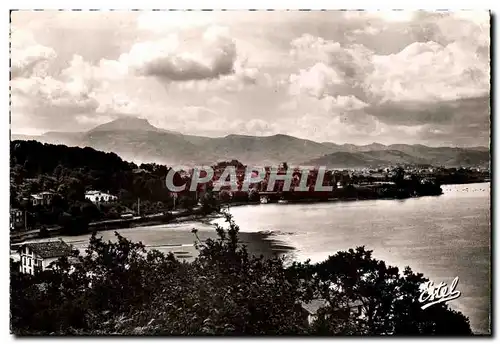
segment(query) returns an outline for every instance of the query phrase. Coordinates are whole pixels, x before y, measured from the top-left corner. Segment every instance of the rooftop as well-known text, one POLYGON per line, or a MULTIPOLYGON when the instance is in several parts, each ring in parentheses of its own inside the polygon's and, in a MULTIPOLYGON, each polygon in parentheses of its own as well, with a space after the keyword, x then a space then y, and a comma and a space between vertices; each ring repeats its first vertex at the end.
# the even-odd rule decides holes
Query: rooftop
POLYGON ((97 194, 102 192, 95 190, 88 190, 90 191, 86 191, 85 194, 88 195, 97 194))
POLYGON ((42 191, 44 192, 35 193, 31 195, 32 198, 41 199, 45 196, 51 196, 55 194, 54 192, 48 191, 42 191))
POLYGON ((324 307, 328 305, 328 301, 324 299, 314 299, 307 303, 302 302, 302 306, 309 314, 313 315, 317 314, 318 310, 322 307, 324 307))
POLYGON ((96 190, 90 190, 85 192, 85 195, 91 195, 100 194, 105 195, 109 195, 113 196, 107 192, 96 190))
POLYGON ((23 247, 28 247, 32 250, 38 255, 43 258, 53 258, 67 256, 71 254, 72 249, 70 245, 61 240, 56 241, 41 242, 29 243, 19 246, 20 251, 23 247))

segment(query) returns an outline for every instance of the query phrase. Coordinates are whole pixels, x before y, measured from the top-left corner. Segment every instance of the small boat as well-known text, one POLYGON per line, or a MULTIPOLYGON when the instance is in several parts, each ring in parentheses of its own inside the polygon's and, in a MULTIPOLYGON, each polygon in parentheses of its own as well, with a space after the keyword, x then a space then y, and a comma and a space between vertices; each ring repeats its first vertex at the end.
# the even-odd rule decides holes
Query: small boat
POLYGON ((283 204, 287 204, 288 202, 288 200, 279 200, 278 203, 283 204))

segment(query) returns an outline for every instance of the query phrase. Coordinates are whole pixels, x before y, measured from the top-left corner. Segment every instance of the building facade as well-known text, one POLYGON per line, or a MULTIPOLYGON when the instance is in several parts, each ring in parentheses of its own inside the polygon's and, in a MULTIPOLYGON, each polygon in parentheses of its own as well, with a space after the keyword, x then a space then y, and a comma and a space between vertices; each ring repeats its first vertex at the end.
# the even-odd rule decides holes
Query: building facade
POLYGON ((119 198, 118 197, 110 194, 95 190, 92 190, 85 193, 85 198, 96 204, 99 203, 106 203, 110 202, 115 201, 119 198))
POLYGON ((42 205, 51 205, 54 194, 53 192, 45 191, 46 192, 42 192, 35 194, 31 195, 33 206, 42 205))
POLYGON ((56 241, 40 242, 23 244, 18 248, 20 268, 20 272, 34 275, 39 272, 50 269, 50 264, 62 257, 69 257, 72 253, 72 247, 61 240, 56 241))
POLYGON ((25 220, 25 214, 22 210, 14 208, 10 210, 10 229, 11 231, 16 230, 21 230, 25 229, 26 225, 25 220))

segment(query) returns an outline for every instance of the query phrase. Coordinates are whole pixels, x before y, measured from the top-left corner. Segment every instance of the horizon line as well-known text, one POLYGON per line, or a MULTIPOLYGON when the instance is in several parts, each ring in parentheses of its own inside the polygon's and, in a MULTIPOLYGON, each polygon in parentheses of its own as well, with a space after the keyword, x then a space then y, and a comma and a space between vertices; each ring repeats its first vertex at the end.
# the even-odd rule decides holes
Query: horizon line
MULTIPOLYGON (((210 139, 220 139, 234 136, 260 138, 266 138, 278 136, 285 136, 301 140, 312 142, 323 145, 325 144, 333 144, 339 146, 343 146, 350 145, 358 147, 364 147, 375 144, 384 146, 385 147, 389 147, 394 145, 421 146, 432 148, 460 148, 464 149, 478 147, 490 150, 491 146, 491 141, 489 145, 444 145, 438 146, 419 143, 405 143, 401 142, 397 143, 386 144, 374 141, 370 143, 362 144, 351 143, 349 142, 341 143, 330 141, 318 141, 299 137, 287 134, 278 133, 271 135, 259 135, 237 134, 228 134, 224 136, 207 136, 191 134, 187 134, 177 131, 155 127, 155 128, 169 132, 174 132, 183 136, 192 136, 210 139)), ((26 136, 32 138, 41 138, 45 135, 52 133, 82 134, 87 133, 96 128, 97 127, 84 131, 47 131, 41 134, 28 134, 16 132, 16 134, 10 130, 10 141, 17 140, 12 138, 14 136, 26 136)), ((119 131, 127 131, 125 130, 116 130, 119 131)))

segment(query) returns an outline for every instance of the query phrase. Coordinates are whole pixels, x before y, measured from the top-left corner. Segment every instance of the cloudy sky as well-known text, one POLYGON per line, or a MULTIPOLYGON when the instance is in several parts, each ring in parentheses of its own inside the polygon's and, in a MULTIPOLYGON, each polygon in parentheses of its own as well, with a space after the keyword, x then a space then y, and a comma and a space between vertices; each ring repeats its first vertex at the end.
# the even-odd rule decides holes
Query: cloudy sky
POLYGON ((38 134, 48 131, 82 131, 117 118, 126 116, 146 118, 155 126, 188 134, 215 136, 234 134, 261 135, 286 134, 308 139, 341 143, 418 143, 437 146, 445 145, 468 146, 489 144, 490 127, 489 116, 490 75, 489 56, 489 12, 343 12, 337 11, 315 12, 37 12, 21 11, 11 13, 11 130, 17 134, 38 134))

